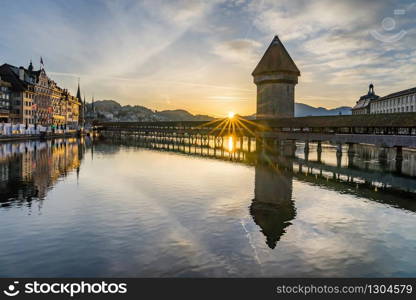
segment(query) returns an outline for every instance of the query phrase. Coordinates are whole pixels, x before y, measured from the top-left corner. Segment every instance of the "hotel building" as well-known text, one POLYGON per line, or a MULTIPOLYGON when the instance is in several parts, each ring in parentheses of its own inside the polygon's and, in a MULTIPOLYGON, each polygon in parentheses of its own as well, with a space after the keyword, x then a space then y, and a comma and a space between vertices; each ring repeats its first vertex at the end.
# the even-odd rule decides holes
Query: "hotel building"
POLYGON ((352 115, 367 114, 382 114, 397 113, 416 112, 416 88, 413 88, 393 93, 386 96, 381 97, 377 96, 374 92, 374 87, 371 83, 368 94, 361 97, 360 98, 352 109, 352 115))

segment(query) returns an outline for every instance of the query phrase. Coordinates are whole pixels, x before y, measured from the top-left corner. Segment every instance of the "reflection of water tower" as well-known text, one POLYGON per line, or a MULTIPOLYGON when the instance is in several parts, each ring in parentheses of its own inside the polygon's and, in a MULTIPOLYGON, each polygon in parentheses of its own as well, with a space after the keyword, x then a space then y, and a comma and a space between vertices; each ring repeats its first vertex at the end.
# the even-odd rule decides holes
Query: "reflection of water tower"
POLYGON ((274 249, 277 243, 285 232, 285 228, 292 224, 289 222, 294 219, 296 212, 294 204, 292 200, 292 185, 293 175, 289 172, 270 167, 263 164, 258 164, 255 170, 255 196, 250 207, 250 212, 255 222, 261 229, 267 240, 266 242, 269 247, 274 249))

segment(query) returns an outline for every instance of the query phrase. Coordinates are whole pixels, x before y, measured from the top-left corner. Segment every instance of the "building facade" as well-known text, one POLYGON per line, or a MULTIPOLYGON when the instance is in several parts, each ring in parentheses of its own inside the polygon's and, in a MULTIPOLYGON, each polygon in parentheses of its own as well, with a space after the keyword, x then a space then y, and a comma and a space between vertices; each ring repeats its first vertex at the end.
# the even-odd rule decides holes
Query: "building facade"
POLYGON ((0 65, 0 75, 4 81, 9 82, 11 86, 9 118, 9 122, 16 124, 34 124, 33 111, 33 103, 35 91, 34 87, 36 79, 34 74, 33 74, 28 70, 22 67, 17 67, 7 64, 0 65))
POLYGON ((52 118, 52 123, 55 128, 62 128, 66 123, 66 103, 62 96, 63 94, 63 89, 60 88, 54 81, 50 81, 51 95, 52 118))
POLYGON ((252 73, 257 89, 257 110, 256 117, 259 119, 294 117, 295 86, 298 82, 298 77, 301 75, 299 70, 279 38, 275 36, 262 58, 252 73))
POLYGON ((9 82, 3 81, 0 76, 0 122, 9 122, 10 118, 10 111, 11 91, 11 85, 9 82))
POLYGON ((52 92, 53 94, 52 88, 53 88, 50 80, 47 76, 45 71, 42 67, 40 70, 36 72, 37 78, 35 88, 35 96, 34 103, 36 108, 35 113, 35 123, 45 126, 49 126, 53 124, 52 92))
POLYGON ((77 127, 79 125, 80 113, 81 108, 82 104, 78 99, 78 98, 72 95, 66 90, 64 90, 63 95, 64 100, 66 104, 66 124, 68 128, 73 129, 77 127))
POLYGON ((374 86, 375 85, 371 84, 369 86, 369 90, 367 94, 360 97, 356 104, 352 109, 352 114, 355 115, 369 114, 372 112, 370 111, 371 105, 371 101, 376 100, 380 97, 376 95, 374 91, 374 86))
POLYGON ((409 89, 394 93, 388 95, 375 100, 371 102, 371 106, 370 111, 373 114, 403 113, 408 112, 416 112, 416 88, 409 89))
POLYGON ((0 88, 0 121, 9 122, 14 124, 39 125, 54 128, 63 128, 69 125, 73 129, 77 129, 80 121, 80 113, 82 104, 79 85, 78 90, 79 97, 75 97, 70 94, 68 90, 59 87, 57 83, 48 77, 42 63, 40 69, 36 71, 34 69, 31 61, 27 69, 23 67, 17 67, 7 64, 0 65, 0 74, 1 82, 6 82, 2 85, 11 85, 3 88, 8 90, 3 99, 3 93, 0 88))
POLYGON ((363 114, 384 114, 397 113, 416 112, 416 88, 413 88, 393 93, 386 96, 380 97, 374 94, 374 87, 371 83, 368 94, 360 98, 352 109, 352 115, 363 114))

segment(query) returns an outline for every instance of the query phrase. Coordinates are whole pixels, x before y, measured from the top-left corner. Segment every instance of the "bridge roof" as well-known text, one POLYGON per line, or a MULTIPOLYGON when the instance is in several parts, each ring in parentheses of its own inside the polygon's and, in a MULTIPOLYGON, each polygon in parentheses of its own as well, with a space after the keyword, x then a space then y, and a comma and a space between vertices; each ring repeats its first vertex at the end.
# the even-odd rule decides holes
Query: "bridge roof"
POLYGON ((404 127, 416 127, 416 113, 397 113, 395 114, 387 114, 353 115, 324 116, 314 117, 306 117, 269 120, 264 120, 258 122, 262 123, 264 122, 268 125, 272 127, 326 127, 404 127))
MULTIPOLYGON (((255 120, 249 122, 251 123, 244 123, 249 127, 253 127, 255 123, 266 126, 282 128, 288 127, 299 128, 316 128, 329 127, 333 128, 354 127, 376 127, 380 128, 391 127, 401 128, 408 127, 416 127, 416 113, 398 113, 394 114, 381 114, 359 115, 316 116, 306 117, 273 119, 255 120)), ((148 126, 165 127, 183 126, 188 127, 195 127, 208 128, 217 126, 223 119, 218 119, 209 122, 205 121, 174 121, 152 122, 96 122, 95 126, 114 126, 122 128, 128 128, 148 126)))

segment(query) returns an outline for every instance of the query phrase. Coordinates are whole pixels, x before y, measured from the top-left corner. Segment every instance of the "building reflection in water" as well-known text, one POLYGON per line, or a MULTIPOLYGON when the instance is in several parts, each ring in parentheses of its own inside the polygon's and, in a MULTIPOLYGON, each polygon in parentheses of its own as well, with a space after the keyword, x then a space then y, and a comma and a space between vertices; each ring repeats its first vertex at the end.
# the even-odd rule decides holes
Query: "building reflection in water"
POLYGON ((275 248, 277 243, 285 233, 287 227, 291 225, 291 221, 296 217, 296 210, 292 196, 293 182, 292 163, 290 157, 280 156, 276 154, 262 152, 259 156, 255 168, 255 197, 252 202, 250 208, 250 212, 255 223, 261 228, 261 232, 265 235, 267 244, 271 249, 275 248))
MULTIPOLYGON (((59 178, 67 176, 68 173, 75 170, 78 174, 84 151, 84 141, 76 139, 56 139, 58 140, 40 141, 32 141, 13 143, 0 144, 0 206, 5 207, 13 205, 24 205, 31 206, 33 200, 44 200, 48 190, 57 182, 59 178)), ((41 208, 41 201, 38 202, 41 208)))

